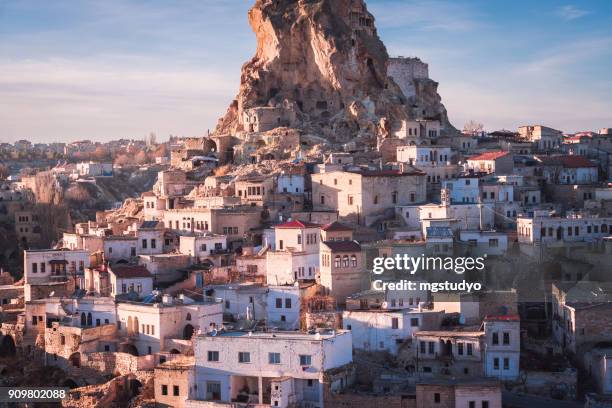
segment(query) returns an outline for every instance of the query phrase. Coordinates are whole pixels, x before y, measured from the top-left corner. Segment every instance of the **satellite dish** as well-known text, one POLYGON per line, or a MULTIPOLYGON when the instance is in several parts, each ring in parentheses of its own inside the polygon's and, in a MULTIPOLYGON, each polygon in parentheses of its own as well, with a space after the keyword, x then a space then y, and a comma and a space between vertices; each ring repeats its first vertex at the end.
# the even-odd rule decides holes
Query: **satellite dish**
POLYGON ((50 292, 49 297, 53 297, 55 293, 55 291, 51 291, 53 292, 50 292))
POLYGON ((217 335, 217 329, 213 329, 210 334, 213 338, 214 337, 217 335))

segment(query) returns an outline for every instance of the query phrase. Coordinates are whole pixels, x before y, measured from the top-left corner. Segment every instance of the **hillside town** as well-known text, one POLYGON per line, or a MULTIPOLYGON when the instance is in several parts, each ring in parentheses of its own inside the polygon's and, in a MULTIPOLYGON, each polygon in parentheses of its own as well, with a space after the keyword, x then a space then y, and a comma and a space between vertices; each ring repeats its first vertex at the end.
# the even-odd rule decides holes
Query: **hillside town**
POLYGON ((197 136, 174 136, 163 142, 150 135, 145 140, 89 141, 33 144, 26 140, 0 145, 0 386, 57 386, 71 389, 63 407, 295 408, 388 407, 397 408, 612 407, 612 281, 612 127, 569 134, 550 125, 527 124, 516 129, 487 130, 475 120, 460 130, 451 125, 426 63, 416 57, 389 57, 363 0, 333 0, 344 7, 334 31, 325 27, 336 20, 286 1, 257 0, 248 16, 258 39, 258 55, 244 66, 239 93, 213 131, 197 136), (394 267, 374 276, 375 259, 399 257, 484 258, 484 268, 458 273, 436 267, 412 275, 394 267), (327 64, 298 58, 307 46, 294 37, 306 30, 284 27, 278 12, 325 34, 308 40, 311 46, 331 53, 342 69, 317 70, 311 64, 327 64), (419 282, 477 282, 480 290, 411 290, 392 286, 403 279, 419 282), (263 46, 274 37, 276 51, 263 46))

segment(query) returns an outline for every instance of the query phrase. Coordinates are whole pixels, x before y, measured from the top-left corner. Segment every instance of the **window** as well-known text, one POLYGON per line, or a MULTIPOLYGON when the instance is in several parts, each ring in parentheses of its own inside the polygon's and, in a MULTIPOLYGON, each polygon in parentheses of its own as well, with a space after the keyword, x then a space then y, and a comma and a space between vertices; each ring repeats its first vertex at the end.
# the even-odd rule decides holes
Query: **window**
POLYGON ((299 357, 301 367, 302 366, 310 366, 311 364, 311 355, 300 355, 299 357))
POLYGON ((497 247, 499 246, 499 242, 498 239, 489 239, 489 247, 497 247))
POLYGON ((162 385, 161 387, 161 391, 162 395, 168 395, 168 386, 166 385, 162 385))
POLYGON ((218 362, 219 360, 219 352, 217 351, 208 351, 208 361, 213 362, 218 362))
POLYGON ((487 401, 482 401, 481 407, 484 408, 489 408, 489 402, 487 401))
POLYGON ((352 255, 351 258, 351 266, 353 267, 357 267, 357 259, 356 255, 352 255))
POLYGON ((179 387, 178 385, 174 385, 176 386, 172 387, 172 395, 173 393, 175 397, 178 397, 179 395, 179 387))
POLYGON ((496 370, 500 369, 499 368, 499 358, 494 358, 493 363, 493 368, 496 370))
POLYGON ((151 248, 154 249, 156 248, 156 239, 151 239, 151 248))
POLYGON ((463 355, 464 353, 464 343, 460 342, 458 344, 457 342, 458 354, 459 355, 463 355))
POLYGON ((281 363, 280 358, 280 353, 272 352, 270 353, 269 354, 269 364, 279 364, 281 363))
POLYGON ((503 344, 505 345, 509 345, 510 343, 510 333, 508 332, 504 332, 503 335, 503 344))
MULTIPOLYGON (((419 325, 419 318, 411 318, 410 323, 412 328, 413 327, 418 327, 419 325)), ((403 303, 402 300, 403 299, 400 299, 400 303, 403 303)))
POLYGON ((432 372, 432 368, 428 366, 424 366, 423 369, 423 373, 430 373, 432 372))
POLYGON ((504 370, 509 370, 509 358, 504 358, 503 361, 503 366, 504 370))
POLYGON ((349 195, 347 198, 347 201, 348 205, 353 205, 354 201, 353 200, 353 196, 349 195))
POLYGON ((424 341, 420 341, 420 352, 421 354, 425 354, 426 352, 426 342, 424 341))
POLYGON ((467 343, 467 355, 471 356, 472 354, 473 356, 473 344, 471 343, 467 343))
POLYGON ((476 405, 475 401, 469 401, 468 405, 469 407, 470 408, 475 408, 476 406, 476 405))
POLYGON ((303 235, 299 234, 297 236, 297 243, 298 245, 302 243, 302 236, 303 235))
MULTIPOLYGON (((40 271, 41 273, 45 273, 46 271, 46 264, 43 262, 41 262, 40 265, 40 271)), ((83 268, 80 269, 83 270, 83 268)), ((81 262, 82 264, 82 261, 81 262)))
POLYGON ((230 302, 229 300, 225 300, 225 308, 228 309, 230 308, 230 302))
POLYGON ((278 308, 282 308, 282 299, 280 298, 276 298, 276 306, 277 310, 278 308))
POLYGON ((292 306, 291 300, 290 298, 286 298, 285 301, 285 308, 291 308, 292 306))
POLYGON ((209 400, 220 400, 221 398, 221 384, 218 382, 207 382, 206 385, 206 398, 209 400))
POLYGON ((341 257, 338 255, 336 255, 334 259, 334 267, 336 268, 340 268, 341 262, 341 257))
POLYGON ((435 343, 433 342, 428 342, 428 353, 430 354, 434 354, 435 350, 434 352, 435 343))
POLYGON ((279 249, 282 250, 284 246, 284 244, 283 240, 279 240, 279 249))
POLYGON ((494 332, 492 335, 492 344, 494 345, 498 345, 499 343, 499 337, 497 332, 494 332))
POLYGON ((398 329, 399 325, 399 323, 398 325, 399 321, 398 318, 392 318, 392 329, 398 329))
POLYGON ((146 239, 142 239, 142 248, 145 249, 147 248, 147 241, 146 239))
POLYGON ((441 399, 441 397, 440 393, 434 393, 434 403, 440 403, 441 399))
POLYGON ((38 264, 36 263, 32 263, 32 273, 37 273, 38 271, 38 264))
POLYGON ((342 265, 344 268, 348 268, 349 266, 349 259, 348 255, 344 255, 342 259, 342 265))
POLYGON ((375 195, 373 199, 373 204, 376 205, 378 204, 378 195, 375 195))
POLYGON ((240 364, 241 363, 250 363, 250 352, 239 352, 238 359, 240 364))

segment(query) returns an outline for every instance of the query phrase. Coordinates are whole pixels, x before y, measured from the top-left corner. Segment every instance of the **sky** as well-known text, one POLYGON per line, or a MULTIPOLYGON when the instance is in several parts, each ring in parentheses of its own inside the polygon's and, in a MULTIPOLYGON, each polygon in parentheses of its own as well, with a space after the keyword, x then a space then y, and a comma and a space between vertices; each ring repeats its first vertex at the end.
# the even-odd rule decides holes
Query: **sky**
MULTIPOLYGON (((0 0, 0 142, 11 142, 23 138, 38 142, 130 138, 141 139, 153 131, 161 141, 170 135, 199 136, 212 129, 238 91, 241 65, 253 56, 257 44, 245 16, 253 0, 0 0)), ((417 56, 429 64, 430 77, 440 83, 439 91, 452 123, 460 129, 469 120, 481 121, 487 130, 512 129, 524 124, 542 124, 570 132, 612 127, 612 2, 606 0, 581 2, 477 0, 367 0, 368 8, 375 15, 377 30, 390 55, 417 56)))

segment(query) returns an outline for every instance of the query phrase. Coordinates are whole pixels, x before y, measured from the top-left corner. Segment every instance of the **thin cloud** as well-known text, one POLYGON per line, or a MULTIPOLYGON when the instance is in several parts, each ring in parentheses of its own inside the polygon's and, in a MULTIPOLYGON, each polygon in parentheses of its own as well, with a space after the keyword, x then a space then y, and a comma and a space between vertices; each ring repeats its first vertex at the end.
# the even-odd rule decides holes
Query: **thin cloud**
POLYGON ((561 7, 556 10, 556 14, 561 18, 567 21, 578 19, 590 14, 590 12, 579 8, 573 5, 566 5, 561 7))
POLYGON ((391 0, 384 0, 370 3, 369 2, 368 7, 375 17, 377 27, 382 28, 400 28, 409 26, 413 28, 425 31, 448 31, 453 32, 474 30, 479 24, 477 17, 477 13, 469 6, 447 1, 418 1, 410 2, 391 0))

